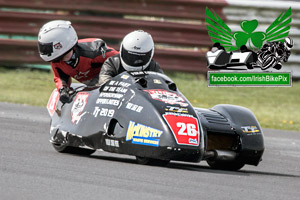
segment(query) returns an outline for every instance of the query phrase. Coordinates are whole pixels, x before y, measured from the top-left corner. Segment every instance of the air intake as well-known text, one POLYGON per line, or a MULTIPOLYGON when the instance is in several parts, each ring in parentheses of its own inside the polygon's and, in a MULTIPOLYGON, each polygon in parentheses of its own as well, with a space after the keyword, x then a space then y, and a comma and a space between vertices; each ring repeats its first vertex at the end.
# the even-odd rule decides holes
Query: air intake
POLYGON ((208 111, 202 112, 202 114, 209 123, 222 125, 226 125, 230 126, 230 124, 226 118, 222 115, 216 112, 217 111, 210 111, 212 110, 208 111))

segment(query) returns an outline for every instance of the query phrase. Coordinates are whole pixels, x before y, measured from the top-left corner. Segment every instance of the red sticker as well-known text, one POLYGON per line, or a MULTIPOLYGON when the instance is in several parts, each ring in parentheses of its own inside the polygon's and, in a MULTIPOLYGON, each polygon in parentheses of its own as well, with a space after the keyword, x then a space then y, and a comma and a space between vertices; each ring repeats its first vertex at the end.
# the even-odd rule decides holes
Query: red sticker
POLYGON ((53 115, 55 111, 56 105, 58 101, 59 97, 59 91, 58 93, 57 89, 54 89, 49 99, 47 106, 48 111, 50 115, 50 116, 54 116, 53 115))
POLYGON ((165 114, 163 116, 172 132, 176 140, 177 144, 183 145, 187 145, 198 146, 199 144, 199 127, 198 123, 197 118, 193 117, 165 114))

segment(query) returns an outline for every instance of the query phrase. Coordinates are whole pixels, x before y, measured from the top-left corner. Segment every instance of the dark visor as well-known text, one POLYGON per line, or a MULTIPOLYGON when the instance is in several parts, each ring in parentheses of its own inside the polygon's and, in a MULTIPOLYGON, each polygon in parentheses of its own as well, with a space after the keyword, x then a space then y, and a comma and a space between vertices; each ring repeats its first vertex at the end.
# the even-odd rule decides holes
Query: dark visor
POLYGON ((150 52, 143 53, 139 53, 133 52, 126 50, 122 45, 121 53, 123 61, 124 61, 127 65, 135 67, 139 67, 144 65, 148 63, 151 58, 152 52, 152 50, 148 51, 150 52))
POLYGON ((51 55, 53 52, 53 43, 44 43, 38 42, 38 46, 40 54, 43 55, 51 56, 51 55))

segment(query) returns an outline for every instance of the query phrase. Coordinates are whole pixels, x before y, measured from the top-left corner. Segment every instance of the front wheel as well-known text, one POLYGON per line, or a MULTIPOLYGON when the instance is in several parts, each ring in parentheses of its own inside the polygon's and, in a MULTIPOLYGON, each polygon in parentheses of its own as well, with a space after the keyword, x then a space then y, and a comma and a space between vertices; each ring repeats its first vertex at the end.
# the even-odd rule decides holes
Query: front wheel
POLYGON ((208 165, 212 168, 215 169, 226 170, 233 171, 237 171, 241 169, 243 166, 244 168, 245 163, 238 161, 221 161, 211 160, 207 160, 208 165))
POLYGON ((57 152, 63 153, 67 153, 81 155, 87 155, 85 156, 93 154, 96 150, 92 149, 88 149, 76 147, 69 146, 66 144, 52 144, 52 145, 57 152))

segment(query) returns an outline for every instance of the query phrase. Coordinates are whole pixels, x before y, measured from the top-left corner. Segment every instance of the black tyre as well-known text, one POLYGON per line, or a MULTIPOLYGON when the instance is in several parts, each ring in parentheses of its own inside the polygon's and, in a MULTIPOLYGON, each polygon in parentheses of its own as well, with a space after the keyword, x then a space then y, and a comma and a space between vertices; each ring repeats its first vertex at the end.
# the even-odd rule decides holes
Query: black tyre
POLYGON ((246 63, 247 69, 254 69, 254 68, 251 63, 247 63, 247 65, 246 63))
POLYGON ((77 147, 68 146, 65 144, 52 144, 54 148, 57 152, 63 153, 67 153, 81 155, 89 155, 93 154, 96 150, 90 149, 81 148, 77 147))
POLYGON ((273 67, 278 70, 280 70, 282 67, 282 65, 278 63, 279 64, 277 64, 273 67))
POLYGON ((215 169, 226 170, 233 171, 237 171, 241 169, 245 164, 243 162, 235 161, 229 161, 225 162, 223 161, 207 160, 208 165, 212 168, 215 169))
POLYGON ((162 166, 167 166, 165 165, 169 164, 170 160, 164 160, 156 159, 148 158, 140 157, 136 156, 136 160, 138 164, 147 165, 162 166))

